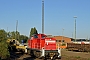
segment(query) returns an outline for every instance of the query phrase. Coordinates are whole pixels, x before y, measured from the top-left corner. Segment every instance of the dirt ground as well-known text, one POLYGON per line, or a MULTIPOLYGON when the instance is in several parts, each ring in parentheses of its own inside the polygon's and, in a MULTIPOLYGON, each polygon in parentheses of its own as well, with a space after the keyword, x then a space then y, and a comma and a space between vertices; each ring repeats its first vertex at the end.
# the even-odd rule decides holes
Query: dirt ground
POLYGON ((61 52, 62 56, 62 59, 60 60, 90 60, 90 53, 85 52, 81 52, 69 51, 65 49, 62 49, 62 54, 61 52))
MULTIPOLYGON (((62 57, 61 59, 55 59, 58 60, 90 60, 90 53, 83 52, 79 52, 69 51, 65 49, 62 49, 61 53, 62 57)), ((20 54, 20 56, 18 53, 15 55, 19 55, 18 57, 15 58, 17 59, 10 59, 13 60, 44 60, 42 59, 35 58, 37 59, 30 57, 30 55, 24 54, 20 54)), ((49 58, 49 60, 50 60, 50 59, 49 58)))

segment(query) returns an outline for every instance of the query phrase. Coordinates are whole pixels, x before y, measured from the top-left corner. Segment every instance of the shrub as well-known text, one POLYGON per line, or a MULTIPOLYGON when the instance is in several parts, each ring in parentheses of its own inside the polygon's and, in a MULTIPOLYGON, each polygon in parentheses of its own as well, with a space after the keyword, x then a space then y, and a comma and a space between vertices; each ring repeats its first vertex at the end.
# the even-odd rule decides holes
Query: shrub
POLYGON ((8 46, 6 42, 5 41, 1 41, 0 44, 0 55, 1 59, 5 59, 9 57, 10 55, 8 50, 8 46))

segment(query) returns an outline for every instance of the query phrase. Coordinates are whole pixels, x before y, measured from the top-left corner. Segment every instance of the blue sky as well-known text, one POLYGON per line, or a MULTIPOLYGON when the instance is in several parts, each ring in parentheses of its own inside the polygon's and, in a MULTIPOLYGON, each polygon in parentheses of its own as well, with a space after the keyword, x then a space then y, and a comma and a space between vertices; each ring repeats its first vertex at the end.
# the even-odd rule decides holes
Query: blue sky
MULTIPOLYGON (((87 38, 87 35, 89 39, 90 37, 90 26, 89 28, 90 24, 90 0, 45 0, 44 3, 44 11, 45 15, 44 13, 45 27, 45 34, 56 35, 62 35, 62 28, 64 29, 63 34, 64 36, 71 37, 72 37, 72 34, 74 38, 74 20, 76 20, 72 17, 77 16, 76 23, 76 32, 77 32, 76 34, 77 38, 87 38)), ((7 28, 8 26, 8 31, 15 31, 16 23, 17 19, 18 21, 18 31, 22 34, 29 36, 30 29, 33 27, 37 27, 36 28, 40 34, 42 31, 41 32, 42 28, 42 24, 41 26, 42 22, 42 0, 0 0, 0 29, 5 29, 7 32, 7 28)))

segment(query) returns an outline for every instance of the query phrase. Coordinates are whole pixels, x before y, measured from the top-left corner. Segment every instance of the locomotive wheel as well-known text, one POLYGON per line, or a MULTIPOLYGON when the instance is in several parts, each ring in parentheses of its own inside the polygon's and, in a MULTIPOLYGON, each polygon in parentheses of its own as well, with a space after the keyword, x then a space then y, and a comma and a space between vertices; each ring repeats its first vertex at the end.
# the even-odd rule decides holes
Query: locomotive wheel
POLYGON ((39 58, 41 55, 42 54, 38 51, 35 51, 33 52, 35 57, 39 58))
POLYGON ((41 55, 41 52, 36 52, 36 56, 38 59, 41 55))

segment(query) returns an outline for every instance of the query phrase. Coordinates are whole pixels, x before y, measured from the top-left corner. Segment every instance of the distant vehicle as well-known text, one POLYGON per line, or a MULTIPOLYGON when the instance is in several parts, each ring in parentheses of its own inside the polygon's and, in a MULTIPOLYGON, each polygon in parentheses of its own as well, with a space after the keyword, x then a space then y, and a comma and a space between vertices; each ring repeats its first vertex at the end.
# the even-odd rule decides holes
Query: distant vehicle
POLYGON ((45 59, 48 58, 52 59, 61 58, 61 50, 58 46, 58 50, 56 47, 56 39, 51 37, 48 37, 44 34, 36 34, 32 36, 31 39, 28 40, 28 42, 27 53, 31 55, 32 56, 34 56, 40 58, 44 57, 45 59))

